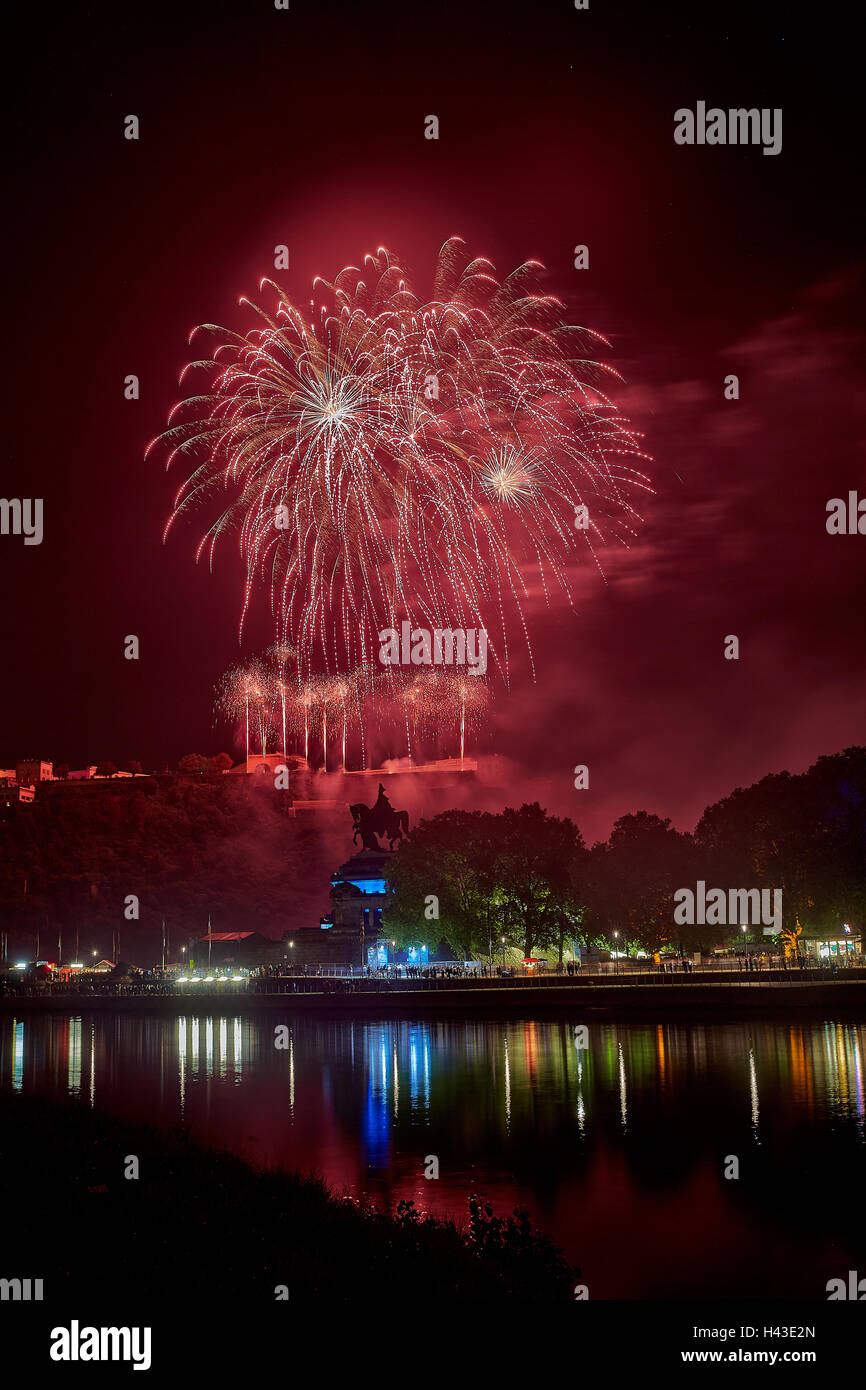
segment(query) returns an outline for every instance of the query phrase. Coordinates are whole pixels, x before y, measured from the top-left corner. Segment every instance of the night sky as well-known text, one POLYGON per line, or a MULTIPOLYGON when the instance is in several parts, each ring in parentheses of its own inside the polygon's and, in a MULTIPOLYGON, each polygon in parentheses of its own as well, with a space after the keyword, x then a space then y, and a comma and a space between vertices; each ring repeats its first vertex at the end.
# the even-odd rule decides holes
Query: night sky
MULTIPOLYGON (((45 498, 44 544, 0 536, 3 678, 0 688, 0 767, 36 755, 79 766, 105 758, 161 767, 189 751, 238 751, 228 730, 212 728, 213 682, 237 656, 242 564, 230 541, 218 552, 214 574, 194 565, 195 521, 160 540, 177 481, 142 453, 176 399, 190 329, 201 321, 247 327, 236 300, 273 269, 273 246, 288 244, 292 267, 280 281, 303 301, 317 272, 327 277, 385 243, 425 279, 441 242, 456 232, 503 273, 532 256, 547 265, 546 285, 568 303, 569 318, 606 334, 626 385, 617 397, 645 439, 654 489, 636 545, 603 555, 608 584, 586 569, 576 607, 531 612, 538 678, 499 696, 483 747, 499 804, 537 798, 601 835, 615 815, 645 806, 689 829, 706 803, 775 769, 803 770, 818 756, 863 741, 865 537, 826 535, 826 500, 866 488, 864 463, 862 133, 857 52, 842 16, 826 7, 615 3, 477 4, 348 5, 303 3, 157 4, 63 7, 16 16, 7 39, 15 70, 6 84, 8 356, 2 496, 45 498), (673 142, 674 110, 696 104, 783 108, 783 152, 770 158, 757 147, 680 147, 673 142), (590 791, 572 790, 574 764, 590 765, 590 791), (123 660, 125 634, 140 635, 142 660, 123 660), (140 376, 141 400, 123 400, 126 374, 140 376), (740 661, 723 660, 725 635, 740 636, 740 661), (723 400, 724 376, 739 375, 740 401, 723 400), (141 140, 122 138, 126 114, 140 116, 141 140), (573 246, 589 245, 590 270, 573 269, 573 246), (423 139, 426 114, 439 115, 440 140, 423 139)), ((261 602, 242 651, 259 651, 271 638, 266 600, 261 602)))

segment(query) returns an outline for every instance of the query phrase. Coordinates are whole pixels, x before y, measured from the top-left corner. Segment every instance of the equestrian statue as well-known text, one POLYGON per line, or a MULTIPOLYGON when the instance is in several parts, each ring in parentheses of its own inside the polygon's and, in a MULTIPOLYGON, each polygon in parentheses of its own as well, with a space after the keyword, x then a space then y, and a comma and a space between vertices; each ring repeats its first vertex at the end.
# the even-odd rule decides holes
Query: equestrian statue
POLYGON ((363 849, 383 850, 378 838, 381 834, 389 843, 389 849, 393 851, 395 843, 409 833, 409 817, 407 811, 397 811, 392 807, 383 785, 379 784, 377 799, 372 808, 362 803, 354 804, 349 807, 353 820, 353 844, 357 845, 360 834, 363 849))

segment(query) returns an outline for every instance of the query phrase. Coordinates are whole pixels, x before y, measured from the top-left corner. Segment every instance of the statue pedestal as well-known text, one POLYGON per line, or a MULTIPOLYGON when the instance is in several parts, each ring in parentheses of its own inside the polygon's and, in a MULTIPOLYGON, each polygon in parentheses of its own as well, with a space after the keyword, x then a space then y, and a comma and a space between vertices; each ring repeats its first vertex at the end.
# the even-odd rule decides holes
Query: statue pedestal
POLYGON ((340 866, 331 878, 332 926, 327 930, 336 932, 346 941, 353 965, 375 964, 377 960, 377 948, 381 930, 381 914, 388 901, 389 892, 388 867, 393 856, 389 850, 362 850, 340 866), (371 960, 369 954, 372 949, 375 957, 371 960))

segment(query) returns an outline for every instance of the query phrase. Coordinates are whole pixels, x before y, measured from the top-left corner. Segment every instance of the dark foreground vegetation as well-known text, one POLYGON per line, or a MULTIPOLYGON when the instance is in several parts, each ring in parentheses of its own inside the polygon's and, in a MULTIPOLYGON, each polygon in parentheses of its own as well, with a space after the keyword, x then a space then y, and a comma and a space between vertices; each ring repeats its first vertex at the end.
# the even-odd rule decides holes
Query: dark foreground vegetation
POLYGON ((571 1300, 578 1272, 567 1265, 549 1238, 533 1230, 525 1212, 499 1218, 482 1198, 470 1197, 465 1222, 442 1221, 420 1213, 412 1203, 402 1203, 394 1217, 333 1193, 323 1181, 278 1170, 258 1171, 231 1155, 212 1152, 193 1143, 184 1131, 165 1132, 126 1124, 81 1105, 56 1107, 36 1098, 2 1095, 0 1099, 0 1189, 3 1193, 2 1276, 43 1278, 45 1307, 64 1315, 82 1307, 175 1308, 181 1318, 193 1304, 225 1309, 274 1304, 276 1286, 286 1285, 290 1301, 429 1298, 571 1300), (125 1179, 123 1168, 132 1154, 140 1160, 140 1178, 125 1179))

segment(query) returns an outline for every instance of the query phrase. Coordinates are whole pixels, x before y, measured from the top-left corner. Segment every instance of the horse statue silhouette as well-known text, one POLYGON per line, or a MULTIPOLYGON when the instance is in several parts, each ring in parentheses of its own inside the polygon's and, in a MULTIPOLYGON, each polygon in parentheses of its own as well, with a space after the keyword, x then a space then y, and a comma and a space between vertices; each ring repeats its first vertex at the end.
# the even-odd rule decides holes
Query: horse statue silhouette
POLYGON ((349 807, 353 820, 353 844, 357 844, 360 835, 363 849, 382 850, 378 837, 381 835, 389 841, 389 849, 393 850, 394 844, 408 834, 409 826, 408 812, 395 810, 391 805, 383 785, 379 784, 377 799, 372 808, 362 803, 354 804, 349 807))

